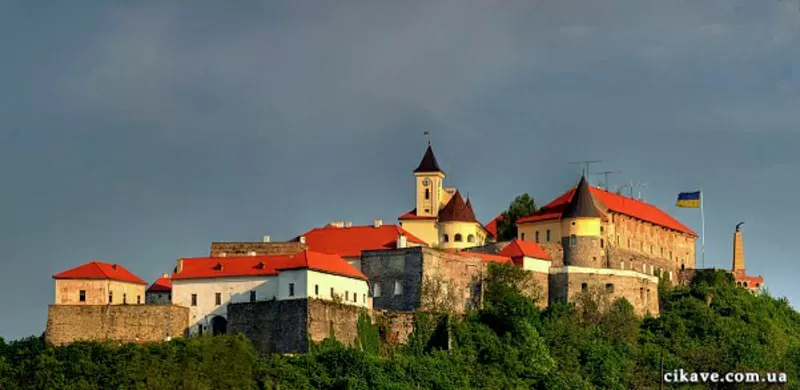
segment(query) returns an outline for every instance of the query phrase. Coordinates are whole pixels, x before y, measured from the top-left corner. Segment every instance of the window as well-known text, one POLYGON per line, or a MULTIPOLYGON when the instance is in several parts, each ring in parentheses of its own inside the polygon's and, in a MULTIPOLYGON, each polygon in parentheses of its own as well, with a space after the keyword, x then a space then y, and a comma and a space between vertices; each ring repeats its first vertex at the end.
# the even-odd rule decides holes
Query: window
POLYGON ((379 283, 375 283, 373 287, 373 297, 380 297, 381 295, 381 287, 379 283))
POLYGON ((86 302, 86 290, 80 290, 79 293, 79 301, 82 302, 86 302))
POLYGON ((621 241, 621 239, 620 235, 617 235, 616 238, 616 245, 619 246, 621 241))
POLYGON ((335 292, 333 287, 331 287, 330 292, 330 294, 331 298, 335 298, 335 292))
POLYGON ((621 261, 620 264, 620 269, 623 270, 625 269, 625 265, 624 261, 621 261))
POLYGON ((570 245, 573 246, 577 245, 577 236, 573 234, 573 235, 570 236, 570 245))
POLYGON ((525 238, 525 233, 523 233, 525 232, 521 233, 521 234, 520 238, 523 242, 525 238))
POLYGON ((469 235, 468 236, 467 240, 469 243, 473 243, 475 240, 475 236, 471 234, 469 235))
POLYGON ((546 241, 549 242, 551 241, 551 230, 549 229, 547 230, 546 231, 546 241))
POLYGON ((349 301, 349 291, 346 291, 345 294, 345 301, 349 301))
POLYGON ((673 258, 673 252, 671 251, 669 251, 669 259, 672 260, 673 258))
POLYGON ((456 233, 458 234, 455 234, 454 239, 455 242, 462 242, 462 235, 460 233, 456 233))
POLYGON ((366 294, 362 294, 362 303, 364 303, 365 305, 366 301, 366 294))
POLYGON ((353 298, 353 302, 356 303, 357 303, 357 295, 358 294, 354 293, 353 298))
POLYGON ((168 294, 168 300, 172 301, 171 300, 171 294, 172 293, 168 294))
POLYGON ((588 283, 585 283, 585 282, 581 284, 581 290, 584 292, 588 291, 588 283))
POLYGON ((403 286, 401 281, 397 280, 394 284, 394 295, 401 295, 403 292, 403 286))
POLYGON ((191 306, 197 306, 197 294, 191 294, 191 306))
POLYGON ((427 187, 425 190, 425 200, 429 200, 430 198, 430 191, 427 187))
POLYGON ((681 270, 684 270, 685 268, 685 264, 681 264, 681 270))
POLYGON ((315 285, 315 296, 318 296, 319 294, 319 286, 317 285, 315 285))
POLYGON ((614 285, 611 283, 607 283, 606 286, 606 292, 609 293, 613 293, 614 291, 614 285))
POLYGON ((640 299, 643 300, 644 300, 644 288, 640 288, 640 299))
POLYGON ((600 242, 600 247, 603 248, 604 248, 604 239, 601 239, 600 242))
POLYGON ((139 295, 137 295, 137 304, 141 304, 141 296, 139 295))
POLYGON ((541 242, 540 241, 539 231, 536 231, 535 234, 535 242, 537 243, 541 242))
POLYGON ((290 297, 294 296, 294 287, 295 287, 294 283, 289 283, 289 295, 290 297))
POLYGON ((600 226, 600 232, 603 233, 604 231, 604 227, 602 226, 600 226))
POLYGON ((216 294, 215 292, 215 305, 217 305, 217 306, 221 305, 221 293, 217 292, 216 294))
POLYGON ((256 291, 251 290, 249 293, 249 298, 250 302, 256 302, 256 291))
POLYGON ((449 236, 446 234, 445 233, 442 237, 442 242, 449 242, 449 236))
POLYGON ((661 247, 661 257, 665 256, 664 255, 664 249, 665 248, 661 247))
POLYGON ((628 248, 631 248, 631 240, 629 237, 628 242, 628 248))
POLYGON ((575 227, 576 223, 574 220, 571 224, 572 224, 573 227, 574 225, 575 227))

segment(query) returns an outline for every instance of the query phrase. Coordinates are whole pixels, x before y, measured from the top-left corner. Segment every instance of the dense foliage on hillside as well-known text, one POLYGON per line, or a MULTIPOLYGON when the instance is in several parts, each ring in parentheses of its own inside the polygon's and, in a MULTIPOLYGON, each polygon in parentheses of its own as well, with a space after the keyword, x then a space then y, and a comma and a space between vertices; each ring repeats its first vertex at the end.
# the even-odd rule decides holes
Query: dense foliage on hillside
MULTIPOLYGON (((767 295, 754 296, 734 286, 729 276, 721 272, 700 274, 691 287, 661 288, 662 313, 659 318, 637 319, 627 301, 617 301, 604 313, 598 312, 596 297, 584 296, 576 306, 557 305, 541 311, 517 291, 514 271, 492 268, 486 293, 487 305, 483 310, 471 313, 464 319, 420 315, 417 328, 408 345, 394 349, 379 343, 379 329, 363 320, 359 325, 359 339, 354 348, 346 348, 334 340, 326 340, 307 355, 258 357, 251 343, 240 336, 192 338, 145 346, 77 343, 67 347, 51 347, 36 337, 7 343, 0 341, 0 389, 175 389, 263 388, 270 389, 457 389, 480 388, 505 389, 539 388, 554 389, 643 389, 659 387, 662 356, 665 373, 674 370, 728 372, 734 371, 785 372, 790 380, 788 388, 800 390, 800 314, 792 310, 786 299, 774 299, 767 295)), ((742 388, 766 388, 770 386, 746 384, 742 388)), ((692 388, 709 388, 707 383, 692 388)))

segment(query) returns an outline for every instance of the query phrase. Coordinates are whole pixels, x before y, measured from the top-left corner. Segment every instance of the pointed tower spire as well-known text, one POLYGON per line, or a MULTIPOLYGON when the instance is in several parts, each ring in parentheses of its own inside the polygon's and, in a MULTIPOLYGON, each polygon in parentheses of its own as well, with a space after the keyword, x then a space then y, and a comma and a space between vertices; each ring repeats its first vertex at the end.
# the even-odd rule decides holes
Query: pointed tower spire
POLYGON ((438 214, 439 222, 478 222, 472 208, 471 203, 465 202, 460 193, 457 190, 451 199, 438 214))
POLYGON ((429 141, 428 147, 418 167, 414 171, 414 173, 443 172, 439 166, 429 141))
POLYGON ((577 217, 598 218, 602 216, 596 205, 585 176, 582 176, 569 204, 562 214, 562 218, 573 218, 577 217))

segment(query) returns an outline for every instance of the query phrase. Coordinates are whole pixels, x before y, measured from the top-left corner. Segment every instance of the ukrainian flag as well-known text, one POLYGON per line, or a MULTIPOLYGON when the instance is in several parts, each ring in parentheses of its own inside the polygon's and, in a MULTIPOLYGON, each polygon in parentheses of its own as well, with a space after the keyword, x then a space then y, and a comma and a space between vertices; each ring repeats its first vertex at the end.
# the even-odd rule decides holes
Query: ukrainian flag
POLYGON ((676 206, 683 208, 699 208, 701 204, 701 191, 695 192, 679 193, 678 197, 676 206))

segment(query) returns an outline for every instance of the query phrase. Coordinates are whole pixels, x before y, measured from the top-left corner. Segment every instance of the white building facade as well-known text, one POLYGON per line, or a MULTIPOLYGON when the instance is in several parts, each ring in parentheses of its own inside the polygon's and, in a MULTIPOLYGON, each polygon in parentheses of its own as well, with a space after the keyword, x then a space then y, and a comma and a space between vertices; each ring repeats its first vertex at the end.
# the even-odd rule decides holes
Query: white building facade
POLYGON ((183 265, 187 272, 185 276, 178 272, 172 280, 172 304, 189 307, 190 311, 189 334, 197 334, 206 332, 225 333, 227 325, 227 304, 274 300, 309 299, 322 299, 370 309, 371 302, 368 298, 369 289, 366 277, 339 257, 332 255, 323 255, 326 261, 311 265, 289 264, 287 268, 281 269, 288 258, 304 256, 305 252, 294 256, 261 256, 242 258, 221 258, 209 261, 214 258, 190 259, 182 259, 183 265), (215 263, 223 266, 210 265, 222 269, 209 272, 198 272, 197 266, 208 268, 209 264, 215 263), (248 268, 231 262, 245 262, 253 264, 248 268), (246 274, 260 266, 260 274, 246 274))

